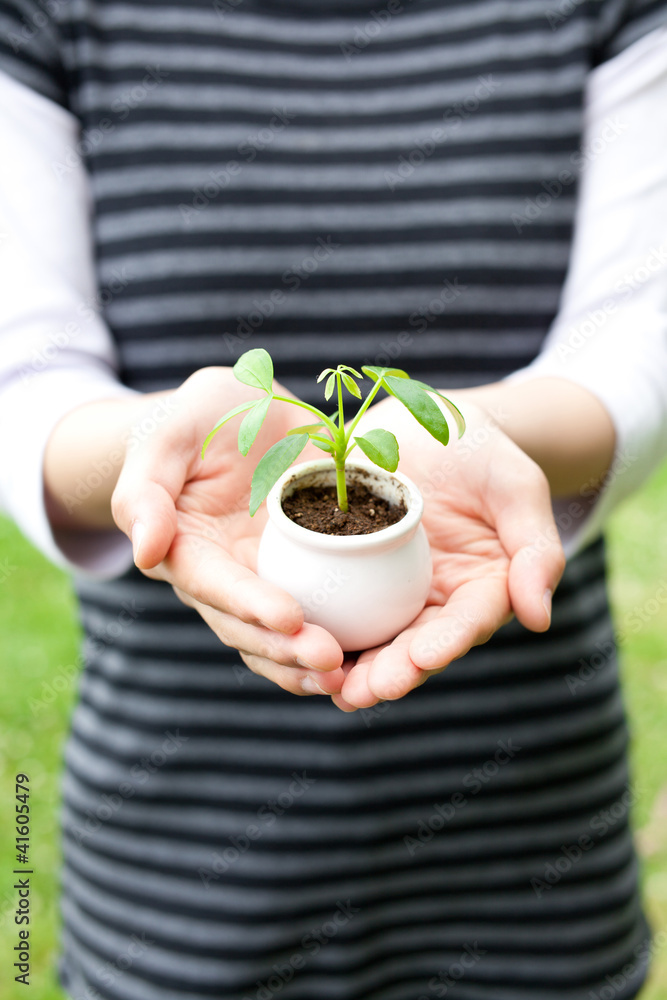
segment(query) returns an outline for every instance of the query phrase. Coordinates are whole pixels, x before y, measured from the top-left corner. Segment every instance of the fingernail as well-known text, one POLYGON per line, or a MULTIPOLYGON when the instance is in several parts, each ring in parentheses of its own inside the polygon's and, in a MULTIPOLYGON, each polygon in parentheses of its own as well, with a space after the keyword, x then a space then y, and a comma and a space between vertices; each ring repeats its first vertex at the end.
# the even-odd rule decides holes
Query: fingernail
POLYGON ((257 619, 259 625, 266 628, 275 633, 282 634, 281 631, 268 623, 260 619, 257 619))
POLYGON ((136 564, 139 555, 140 549, 146 533, 146 528, 141 522, 135 521, 132 527, 131 537, 133 550, 133 558, 136 564))
POLYGON ((543 604, 547 613, 549 620, 551 620, 552 606, 552 593, 551 589, 547 588, 544 592, 543 597, 543 604))
POLYGON ((301 687, 304 692, 311 694, 329 694, 322 689, 312 677, 306 675, 301 682, 301 687))
POLYGON ((318 670, 319 668, 312 664, 297 656, 296 660, 297 664, 307 669, 312 670, 318 670))

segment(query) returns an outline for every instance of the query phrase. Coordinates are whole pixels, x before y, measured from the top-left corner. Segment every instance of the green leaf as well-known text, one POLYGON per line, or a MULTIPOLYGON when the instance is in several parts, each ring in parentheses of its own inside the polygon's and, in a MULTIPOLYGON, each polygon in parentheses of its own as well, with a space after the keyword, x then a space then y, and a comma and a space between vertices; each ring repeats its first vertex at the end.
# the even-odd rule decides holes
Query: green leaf
POLYGON ((355 381, 351 377, 350 375, 341 372, 341 376, 343 383, 351 395, 355 396, 357 398, 361 399, 361 393, 355 381))
POLYGON ((331 454, 333 453, 333 446, 331 442, 324 443, 322 440, 311 437, 310 439, 313 444, 318 448, 324 452, 331 454))
POLYGON ((365 435, 353 438, 355 442, 366 456, 375 464, 389 472, 394 472, 398 466, 399 456, 398 442, 392 433, 382 429, 369 430, 365 435))
POLYGON ((333 393, 335 385, 335 373, 332 373, 327 380, 325 387, 325 399, 328 400, 330 399, 333 393))
POLYGON ((207 436, 202 446, 201 455, 203 459, 208 446, 211 440, 220 428, 227 422, 235 416, 255 406, 257 401, 253 400, 241 404, 231 410, 221 418, 207 436))
POLYGON ((322 381, 324 377, 333 372, 334 372, 334 369, 328 368, 321 372, 316 381, 318 383, 322 381))
POLYGON ((386 376, 384 379, 384 383, 390 393, 400 401, 423 427, 437 440, 445 446, 449 440, 449 430, 447 422, 437 405, 424 389, 413 380, 386 376))
POLYGON ((362 366, 362 372, 374 381, 375 381, 387 375, 398 378, 409 379, 409 375, 404 371, 400 369, 389 368, 385 368, 374 366, 362 366))
POLYGON ((341 372, 346 371, 350 373, 360 380, 363 377, 362 374, 357 371, 353 368, 349 366, 344 365, 340 365, 338 369, 341 372))
POLYGON ((437 390, 426 384, 417 380, 411 380, 423 389, 438 396, 443 401, 454 418, 458 429, 458 438, 462 436, 466 428, 465 420, 461 412, 452 401, 437 390))
POLYGON ((283 438, 272 446, 265 454, 259 462, 256 468, 252 479, 250 503, 250 515, 254 516, 276 482, 295 460, 304 448, 308 441, 308 434, 283 438))
POLYGON ((298 427, 292 429, 288 431, 288 435, 292 435, 305 433, 309 434, 312 432, 316 431, 324 426, 321 422, 306 425, 302 425, 298 427))
POLYGON ((273 374, 273 364, 269 353, 263 349, 253 349, 241 355, 233 368, 233 372, 238 381, 253 387, 262 389, 268 392, 272 392, 273 374))
POLYGON ((246 456, 252 446, 266 416, 269 407, 273 399, 273 393, 265 398, 256 402, 254 406, 245 416, 239 428, 238 439, 238 448, 242 455, 246 456))

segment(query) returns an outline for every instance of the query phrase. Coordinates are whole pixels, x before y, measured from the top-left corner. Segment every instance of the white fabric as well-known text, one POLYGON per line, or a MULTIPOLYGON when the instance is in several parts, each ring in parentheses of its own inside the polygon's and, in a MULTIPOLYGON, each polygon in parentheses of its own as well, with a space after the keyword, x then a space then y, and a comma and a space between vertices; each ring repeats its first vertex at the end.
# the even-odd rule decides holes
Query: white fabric
POLYGON ((79 125, 76 117, 7 75, 0 72, 0 128, 2 155, 0 159, 0 272, 2 280, 0 319, 0 508, 7 512, 31 541, 56 564, 67 569, 80 568, 100 577, 114 577, 131 565, 131 544, 120 531, 52 532, 45 510, 42 473, 44 449, 54 427, 68 411, 93 400, 139 395, 120 384, 115 374, 117 363, 113 340, 99 315, 91 242, 89 191, 86 172, 79 161, 63 179, 53 169, 78 142, 79 125))
MULTIPOLYGON (((568 556, 597 536, 608 512, 643 481, 667 451, 667 151, 663 109, 667 108, 667 29, 658 29, 589 74, 582 151, 585 161, 576 219, 573 253, 558 315, 539 358, 509 379, 558 375, 582 384, 601 399, 610 412, 617 431, 616 469, 602 493, 589 491, 554 506, 568 556)), ((71 114, 0 71, 0 134, 5 155, 0 160, 0 268, 4 278, 0 336, 0 506, 55 564, 101 578, 113 578, 131 565, 130 543, 120 531, 52 533, 44 507, 42 465, 45 445, 56 423, 71 409, 89 401, 134 394, 115 378, 117 360, 113 339, 97 312, 90 223, 90 199, 86 172, 79 161, 64 178, 56 176, 54 164, 64 162, 78 140, 78 122, 71 114)))
POLYGON ((592 72, 588 89, 582 150, 587 164, 582 172, 571 261, 557 316, 540 354, 531 365, 511 375, 510 380, 559 375, 584 386, 603 402, 613 421, 617 436, 615 459, 601 491, 586 486, 579 495, 553 504, 567 555, 573 554, 598 535, 609 512, 647 478, 667 451, 667 28, 659 28, 592 72))

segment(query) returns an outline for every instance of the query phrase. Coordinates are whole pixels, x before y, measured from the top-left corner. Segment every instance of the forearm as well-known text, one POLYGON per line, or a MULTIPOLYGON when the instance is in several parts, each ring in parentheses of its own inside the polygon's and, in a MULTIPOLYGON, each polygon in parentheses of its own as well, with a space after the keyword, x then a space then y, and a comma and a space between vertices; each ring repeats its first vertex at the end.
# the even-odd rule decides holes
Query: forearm
POLYGON ((554 498, 572 496, 584 488, 595 488, 601 481, 612 463, 616 440, 615 428, 607 409, 595 395, 585 388, 564 378, 539 377, 523 382, 502 382, 446 393, 463 405, 467 399, 480 405, 489 415, 489 419, 498 426, 542 468, 548 480, 554 498))
POLYGON ((44 493, 49 521, 54 529, 72 530, 91 529, 109 529, 115 526, 111 512, 111 497, 128 450, 169 414, 169 393, 159 392, 135 397, 101 400, 78 406, 63 417, 50 435, 44 455, 44 493))

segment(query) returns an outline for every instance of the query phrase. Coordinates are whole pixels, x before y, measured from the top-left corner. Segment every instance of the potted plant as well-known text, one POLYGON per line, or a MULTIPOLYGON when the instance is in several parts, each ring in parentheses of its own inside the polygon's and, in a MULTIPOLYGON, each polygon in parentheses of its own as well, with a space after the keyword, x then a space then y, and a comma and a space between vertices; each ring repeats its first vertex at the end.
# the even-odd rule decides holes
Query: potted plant
POLYGON ((429 547, 422 524, 423 500, 415 484, 397 470, 399 459, 398 443, 393 433, 379 428, 355 435, 360 420, 381 389, 395 397, 434 438, 444 445, 450 440, 447 420, 430 394, 438 395, 456 421, 460 438, 466 424, 455 405, 432 387, 411 378, 401 369, 362 366, 363 375, 345 364, 322 372, 316 381, 326 379, 324 395, 327 402, 336 392, 337 410, 331 415, 303 401, 273 393, 273 362, 265 349, 252 349, 241 356, 232 370, 241 383, 263 390, 265 397, 247 401, 225 414, 206 437, 202 449, 202 459, 216 432, 233 417, 245 413, 238 432, 238 451, 247 456, 273 400, 290 403, 311 413, 313 421, 293 429, 264 453, 252 477, 250 513, 253 517, 266 498, 269 517, 258 548, 258 575, 290 593, 303 607, 306 620, 326 628, 346 651, 367 649, 390 640, 407 626, 424 607, 433 575, 429 547), (329 457, 292 466, 309 441, 329 457), (343 390, 362 402, 353 417, 345 424, 343 390), (366 376, 374 383, 363 400, 358 383, 366 376), (347 461, 356 446, 369 461, 347 461))

